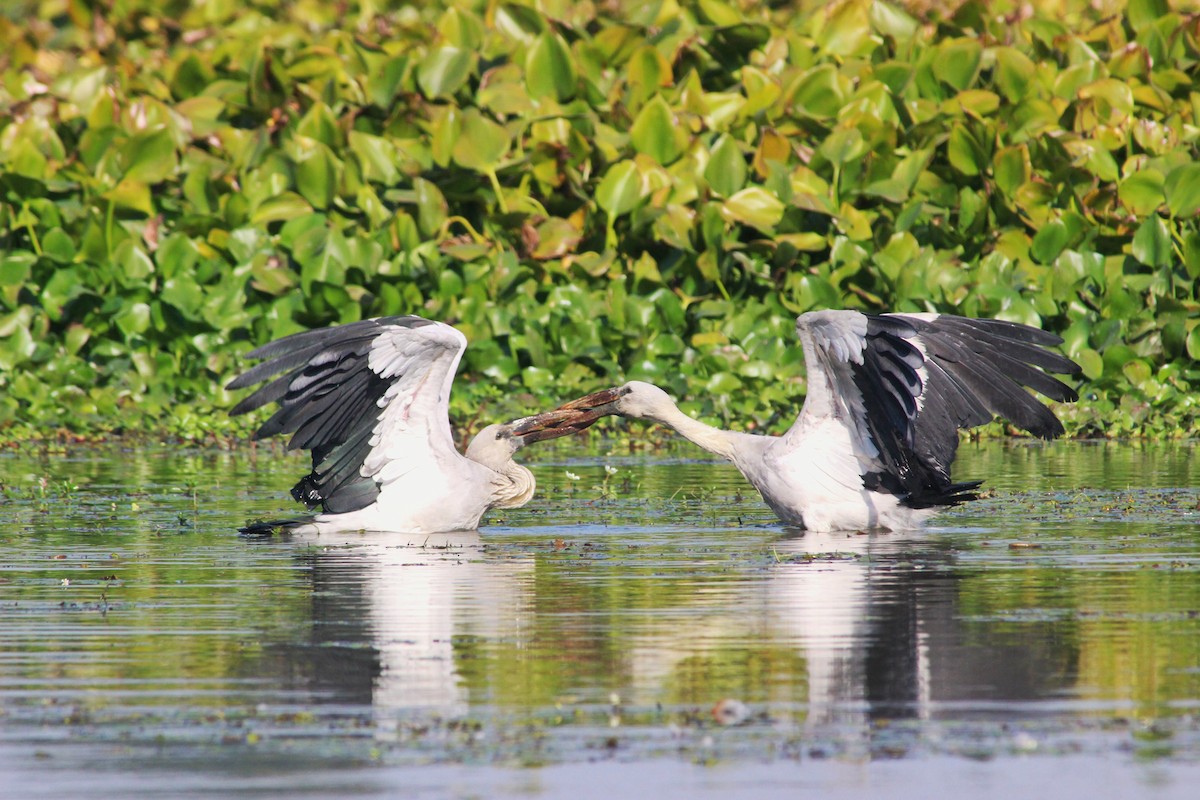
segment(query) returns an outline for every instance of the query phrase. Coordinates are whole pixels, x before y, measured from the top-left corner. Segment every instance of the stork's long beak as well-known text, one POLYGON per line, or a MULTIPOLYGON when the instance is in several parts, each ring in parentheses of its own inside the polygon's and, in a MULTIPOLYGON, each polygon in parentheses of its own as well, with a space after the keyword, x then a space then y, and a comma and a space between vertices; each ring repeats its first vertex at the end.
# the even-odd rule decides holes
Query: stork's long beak
POLYGON ((515 420, 510 423, 512 435, 522 437, 525 444, 552 439, 582 431, 604 416, 615 413, 614 403, 622 395, 619 387, 602 390, 566 403, 554 410, 515 420))

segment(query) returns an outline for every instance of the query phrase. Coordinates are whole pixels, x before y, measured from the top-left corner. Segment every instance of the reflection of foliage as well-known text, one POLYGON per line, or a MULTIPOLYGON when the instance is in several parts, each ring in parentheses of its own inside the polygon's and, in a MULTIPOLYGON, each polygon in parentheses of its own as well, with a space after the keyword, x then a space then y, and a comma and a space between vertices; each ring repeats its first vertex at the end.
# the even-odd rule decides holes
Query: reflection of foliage
POLYGON ((714 698, 730 697, 753 702, 769 702, 787 704, 802 704, 809 701, 806 665, 799 651, 773 643, 770 647, 752 650, 741 647, 729 647, 682 658, 675 665, 663 689, 668 702, 672 705, 710 705, 714 698))
POLYGON ((133 0, 118 5, 19 3, 0 27, 6 53, 0 85, 0 408, 7 419, 85 429, 163 428, 194 437, 227 430, 220 390, 246 345, 303 328, 378 314, 414 312, 459 323, 474 343, 464 368, 475 381, 456 396, 456 414, 502 388, 500 404, 556 399, 629 376, 655 380, 688 399, 686 410, 776 427, 772 412, 795 406, 801 360, 790 329, 792 314, 819 306, 940 310, 1016 319, 1061 331, 1089 381, 1086 402, 1070 415, 1074 428, 1117 433, 1187 431, 1196 416, 1200 257, 1200 173, 1191 134, 1197 48, 1194 25, 1158 0, 1139 0, 1103 20, 1090 5, 1057 17, 1039 8, 969 2, 928 23, 886 3, 855 0, 800 11, 714 2, 604 6, 556 4, 553 18, 529 6, 506 3, 340 4, 264 2, 172 6, 133 0))

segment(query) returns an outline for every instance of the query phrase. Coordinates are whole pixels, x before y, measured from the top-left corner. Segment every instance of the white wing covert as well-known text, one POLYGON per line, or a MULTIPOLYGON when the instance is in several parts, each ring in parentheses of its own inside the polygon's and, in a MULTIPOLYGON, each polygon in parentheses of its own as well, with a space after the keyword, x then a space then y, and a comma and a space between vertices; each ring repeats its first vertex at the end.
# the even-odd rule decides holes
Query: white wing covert
POLYGON ((343 513, 361 509, 376 501, 390 459, 403 450, 417 457, 433 453, 457 457, 449 425, 448 408, 449 391, 466 343, 465 336, 450 326, 410 315, 368 320, 291 335, 250 352, 247 357, 266 359, 227 385, 230 390, 248 387, 284 372, 241 401, 230 413, 235 416, 277 402, 280 408, 255 433, 256 440, 279 434, 293 434, 286 447, 312 451, 313 470, 292 488, 293 497, 312 508, 320 505, 328 513, 343 513))

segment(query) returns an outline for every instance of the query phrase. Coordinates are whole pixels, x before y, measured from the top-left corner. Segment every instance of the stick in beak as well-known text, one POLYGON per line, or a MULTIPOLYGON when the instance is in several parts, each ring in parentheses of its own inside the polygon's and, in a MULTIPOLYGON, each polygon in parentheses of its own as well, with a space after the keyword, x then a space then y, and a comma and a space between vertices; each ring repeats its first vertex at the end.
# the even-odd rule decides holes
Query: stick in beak
POLYGON ((579 432, 587 428, 600 418, 615 412, 613 405, 621 394, 619 387, 599 391, 566 403, 554 410, 515 420, 510 423, 512 435, 522 437, 525 444, 547 440, 579 432))

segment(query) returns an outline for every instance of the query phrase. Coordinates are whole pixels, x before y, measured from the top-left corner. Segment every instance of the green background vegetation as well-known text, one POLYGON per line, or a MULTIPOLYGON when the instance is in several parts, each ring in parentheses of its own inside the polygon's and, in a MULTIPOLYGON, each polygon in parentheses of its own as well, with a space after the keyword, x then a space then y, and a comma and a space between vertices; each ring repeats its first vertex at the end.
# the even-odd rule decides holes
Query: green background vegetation
POLYGON ((802 358, 791 327, 795 314, 818 307, 940 311, 1012 319, 1057 331, 1083 370, 1083 402, 1060 411, 1076 435, 1194 435, 1200 358, 1200 162, 1200 19, 1157 0, 1122 5, 973 3, 936 11, 854 0, 830 6, 721 2, 350 2, 49 0, 7 4, 0 30, 0 438, 144 431, 204 439, 245 429, 223 415, 234 399, 221 390, 250 346, 297 330, 382 314, 413 313, 457 324, 472 342, 452 404, 459 425, 511 416, 633 377, 658 382, 709 420, 777 430, 790 421, 803 395, 802 358))

